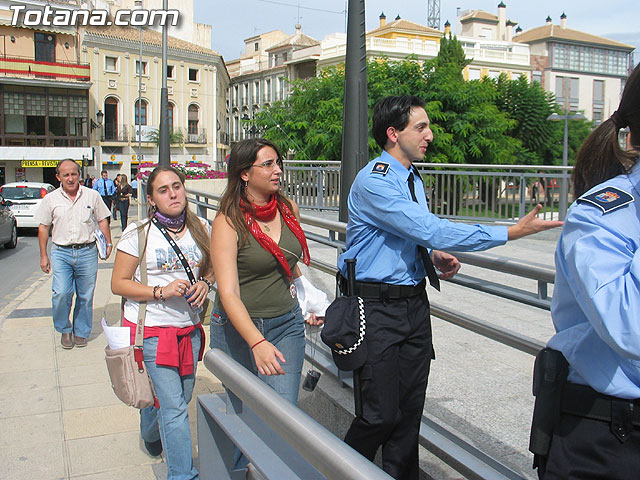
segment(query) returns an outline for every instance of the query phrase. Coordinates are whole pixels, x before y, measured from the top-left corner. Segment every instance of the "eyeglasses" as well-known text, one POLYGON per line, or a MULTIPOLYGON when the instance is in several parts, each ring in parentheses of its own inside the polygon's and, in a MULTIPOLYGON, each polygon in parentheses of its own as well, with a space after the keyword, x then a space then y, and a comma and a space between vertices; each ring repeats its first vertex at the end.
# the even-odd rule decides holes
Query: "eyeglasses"
POLYGON ((264 162, 260 164, 253 164, 252 167, 259 167, 263 168, 267 170, 274 170, 276 166, 281 169, 283 168, 283 164, 281 160, 277 159, 279 160, 273 161, 275 160, 269 160, 264 162))

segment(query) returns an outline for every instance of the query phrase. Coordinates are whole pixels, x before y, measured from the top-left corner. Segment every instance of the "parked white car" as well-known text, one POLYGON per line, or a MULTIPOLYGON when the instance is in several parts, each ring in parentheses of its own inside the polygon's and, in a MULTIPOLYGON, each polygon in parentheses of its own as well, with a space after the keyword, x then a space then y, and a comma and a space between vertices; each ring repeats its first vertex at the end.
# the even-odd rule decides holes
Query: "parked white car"
POLYGON ((37 228, 39 225, 35 218, 35 213, 45 195, 56 188, 52 185, 47 183, 35 182, 15 182, 8 183, 0 187, 0 195, 6 200, 10 200, 12 204, 10 207, 16 219, 18 228, 37 228))
POLYGON ((4 245, 5 248, 12 249, 16 247, 18 238, 16 221, 10 208, 13 203, 9 200, 5 200, 0 193, 0 245, 4 245))

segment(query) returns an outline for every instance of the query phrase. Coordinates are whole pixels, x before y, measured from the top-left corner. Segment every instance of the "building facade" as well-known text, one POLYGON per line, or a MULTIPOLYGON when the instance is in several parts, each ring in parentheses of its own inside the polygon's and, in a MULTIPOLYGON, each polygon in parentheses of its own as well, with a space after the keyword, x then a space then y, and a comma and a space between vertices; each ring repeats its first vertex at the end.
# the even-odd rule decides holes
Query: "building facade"
POLYGON ((545 25, 525 31, 514 37, 515 41, 530 45, 533 80, 540 82, 544 89, 553 93, 556 97, 557 102, 573 112, 580 111, 597 124, 611 115, 618 105, 625 81, 633 66, 633 51, 635 47, 605 38, 571 29, 567 27, 567 17, 564 13, 560 18, 560 25, 553 25, 551 18, 547 18, 545 25))
POLYGON ((316 64, 319 57, 319 42, 303 33, 300 25, 296 25, 296 32, 291 36, 279 30, 272 31, 245 39, 245 53, 239 58, 226 63, 231 78, 228 95, 228 119, 227 130, 230 134, 231 143, 260 134, 250 123, 256 112, 276 101, 282 100, 288 96, 291 82, 298 79, 316 76, 316 64), (305 55, 298 55, 303 50, 305 55))
MULTIPOLYGON (((83 32, 81 59, 91 66, 92 82, 89 105, 91 117, 102 116, 102 124, 93 131, 92 140, 96 147, 97 169, 106 168, 112 177, 119 172, 134 176, 140 163, 157 163, 160 113, 160 92, 162 84, 162 41, 160 33, 149 29, 114 27, 87 29, 83 32), (142 44, 142 61, 139 55, 142 44)), ((169 36, 168 41, 167 84, 169 105, 168 116, 171 135, 171 158, 174 163, 197 162, 217 166, 228 150, 228 139, 223 130, 226 116, 225 101, 229 78, 221 56, 213 50, 169 36)))
MULTIPOLYGON (((89 109, 90 66, 80 58, 80 35, 75 27, 49 26, 29 27, 21 23, 17 26, 12 26, 11 21, 14 12, 9 7, 20 2, 2 1, 0 5, 0 46, 2 53, 0 60, 0 184, 16 181, 42 181, 58 185, 55 175, 55 167, 58 161, 65 158, 72 158, 89 166, 94 155, 90 144, 91 120, 89 109)), ((46 4, 57 9, 72 11, 78 9, 74 2, 41 2, 34 0, 28 4, 31 10, 44 10, 46 4)))

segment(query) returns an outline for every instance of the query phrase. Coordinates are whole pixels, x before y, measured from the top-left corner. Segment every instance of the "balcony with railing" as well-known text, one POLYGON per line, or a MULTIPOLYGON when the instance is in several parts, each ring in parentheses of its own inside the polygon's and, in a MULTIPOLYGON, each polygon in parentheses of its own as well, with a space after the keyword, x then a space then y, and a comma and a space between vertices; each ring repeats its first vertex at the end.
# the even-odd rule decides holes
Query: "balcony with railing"
POLYGON ((54 62, 38 61, 29 57, 5 56, 0 56, 0 76, 62 81, 71 82, 90 82, 90 65, 86 63, 64 62, 54 62))
POLYGON ((189 130, 185 137, 185 144, 192 144, 203 145, 207 144, 207 138, 206 129, 200 128, 196 130, 189 130))
POLYGON ((102 129, 101 142, 127 142, 129 133, 128 130, 128 125, 123 124, 119 124, 105 123, 102 129))

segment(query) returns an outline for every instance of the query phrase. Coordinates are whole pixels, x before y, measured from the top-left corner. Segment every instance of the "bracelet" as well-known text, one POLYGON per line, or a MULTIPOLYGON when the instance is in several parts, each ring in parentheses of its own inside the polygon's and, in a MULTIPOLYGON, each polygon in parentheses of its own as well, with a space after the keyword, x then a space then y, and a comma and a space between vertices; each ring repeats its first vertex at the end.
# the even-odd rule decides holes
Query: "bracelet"
POLYGON ((251 350, 252 350, 258 345, 261 343, 266 341, 266 338, 263 338, 257 342, 252 346, 251 345, 251 350))
POLYGON ((114 245, 111 243, 107 243, 107 247, 111 247, 114 245))
POLYGON ((199 280, 200 281, 204 282, 208 287, 209 292, 211 292, 212 291, 214 286, 213 286, 212 282, 211 282, 207 279, 203 277, 200 277, 199 280))
POLYGON ((157 300, 156 296, 156 292, 160 287, 159 285, 155 285, 153 288, 153 292, 152 295, 154 300, 157 300))
POLYGON ((165 302, 165 299, 163 295, 163 287, 160 287, 159 292, 160 301, 163 303, 165 302))

